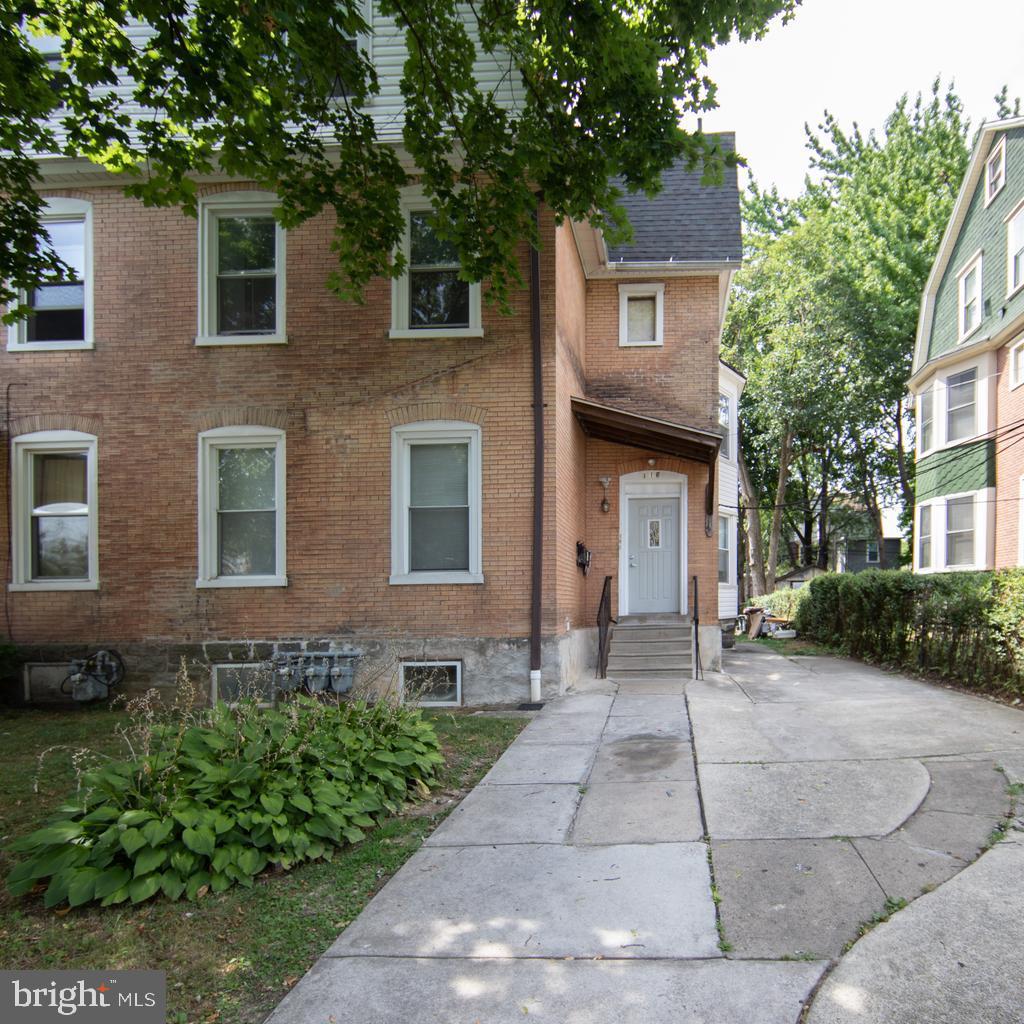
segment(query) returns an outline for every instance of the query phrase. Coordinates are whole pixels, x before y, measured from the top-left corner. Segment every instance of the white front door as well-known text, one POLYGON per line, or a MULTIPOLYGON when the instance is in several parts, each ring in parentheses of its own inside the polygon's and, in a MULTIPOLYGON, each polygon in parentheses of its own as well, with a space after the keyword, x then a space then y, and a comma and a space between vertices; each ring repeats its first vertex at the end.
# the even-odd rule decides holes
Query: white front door
POLYGON ((632 614, 657 613, 679 613, 681 609, 680 596, 680 521, 680 499, 673 497, 652 498, 636 497, 628 499, 628 584, 629 590, 628 611, 632 614))

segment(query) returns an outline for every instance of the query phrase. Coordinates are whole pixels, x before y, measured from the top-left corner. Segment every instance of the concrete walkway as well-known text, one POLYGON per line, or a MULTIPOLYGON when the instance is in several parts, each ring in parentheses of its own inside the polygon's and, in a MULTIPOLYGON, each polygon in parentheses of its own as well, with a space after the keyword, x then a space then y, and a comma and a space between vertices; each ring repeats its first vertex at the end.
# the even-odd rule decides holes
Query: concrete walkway
POLYGON ((1024 937, 1024 906, 998 914, 994 906, 1012 885, 1019 904, 1022 844, 1009 840, 962 873, 1011 806, 1001 768, 1024 769, 1024 714, 834 658, 787 659, 743 645, 727 656, 726 673, 698 682, 607 683, 547 705, 471 793, 384 888, 275 1011, 270 1024, 356 1024, 442 1022, 497 1024, 528 1019, 564 1023, 795 1024, 815 993, 811 1022, 1019 1022, 1019 953, 1024 937), (873 930, 825 977, 863 922, 885 911, 886 900, 911 899, 941 884, 937 890, 873 930), (982 988, 988 989, 983 1016, 961 1015, 982 988), (939 989, 931 1013, 918 1013, 924 985, 939 989), (1000 976, 1014 983, 1013 1000, 992 993, 1000 976), (1002 937, 983 942, 983 933, 997 920, 1002 937), (905 956, 911 948, 933 969, 905 956))

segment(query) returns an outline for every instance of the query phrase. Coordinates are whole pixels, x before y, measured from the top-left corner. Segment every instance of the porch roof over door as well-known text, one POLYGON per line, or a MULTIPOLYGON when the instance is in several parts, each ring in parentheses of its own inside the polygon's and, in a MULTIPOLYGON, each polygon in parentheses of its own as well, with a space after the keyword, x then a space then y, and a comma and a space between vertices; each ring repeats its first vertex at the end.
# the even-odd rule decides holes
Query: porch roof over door
POLYGON ((598 439, 645 449, 711 465, 716 459, 721 443, 721 435, 713 431, 689 426, 638 414, 593 402, 586 399, 573 397, 571 409, 587 435, 598 439))

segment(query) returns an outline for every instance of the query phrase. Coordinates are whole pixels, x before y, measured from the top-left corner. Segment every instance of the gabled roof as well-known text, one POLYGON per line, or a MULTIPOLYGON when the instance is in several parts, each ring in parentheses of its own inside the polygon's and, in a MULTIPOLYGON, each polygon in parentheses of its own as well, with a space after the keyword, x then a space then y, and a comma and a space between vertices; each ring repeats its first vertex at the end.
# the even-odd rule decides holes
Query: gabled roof
MULTIPOLYGON (((1000 132, 1024 127, 1024 115, 987 123, 981 128, 949 222, 941 242, 923 293, 918 325, 911 382, 928 362, 928 353, 936 298, 939 286, 948 267, 957 240, 980 180, 995 137, 1000 132)), ((958 347, 958 355, 974 347, 969 344, 958 347)))
MULTIPOLYGON (((742 255, 739 194, 736 167, 725 169, 722 186, 706 186, 701 184, 702 169, 688 170, 682 160, 663 172, 661 193, 651 199, 642 193, 626 194, 621 201, 633 228, 634 239, 630 245, 608 246, 609 263, 739 263, 742 255)), ((735 133, 718 133, 709 137, 717 139, 722 150, 727 153, 735 152, 735 133)))

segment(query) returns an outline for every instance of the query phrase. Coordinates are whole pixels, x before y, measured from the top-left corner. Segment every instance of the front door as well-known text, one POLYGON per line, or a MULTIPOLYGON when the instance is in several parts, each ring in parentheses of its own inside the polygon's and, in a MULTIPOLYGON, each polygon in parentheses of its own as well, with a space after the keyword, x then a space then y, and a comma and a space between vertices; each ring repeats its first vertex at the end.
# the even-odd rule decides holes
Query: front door
POLYGON ((659 613, 679 613, 681 608, 680 599, 680 555, 679 548, 680 526, 680 498, 630 498, 628 509, 628 553, 629 597, 628 610, 630 614, 659 613))

